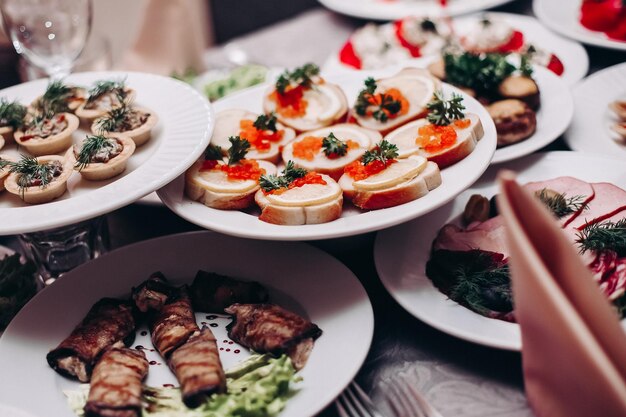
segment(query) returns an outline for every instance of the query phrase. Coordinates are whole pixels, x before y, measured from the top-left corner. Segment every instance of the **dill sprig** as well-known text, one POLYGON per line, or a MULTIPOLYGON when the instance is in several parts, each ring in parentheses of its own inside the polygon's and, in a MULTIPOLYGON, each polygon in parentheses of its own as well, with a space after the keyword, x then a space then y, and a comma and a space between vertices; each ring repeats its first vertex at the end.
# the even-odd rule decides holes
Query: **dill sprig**
POLYGON ((68 99, 74 95, 74 88, 67 86, 62 80, 54 80, 49 83, 44 94, 36 104, 36 110, 44 114, 49 115, 69 111, 68 99))
POLYGON ((427 119, 430 123, 441 126, 446 126, 451 124, 455 120, 463 119, 466 115, 462 111, 466 109, 462 103, 463 97, 455 93, 452 93, 452 98, 448 100, 444 99, 443 91, 436 91, 433 100, 426 105, 429 112, 427 119))
POLYGON ((339 139, 330 131, 329 135, 323 138, 322 145, 325 155, 328 157, 334 156, 339 157, 343 156, 347 153, 348 147, 347 143, 344 142, 339 139))
POLYGON ((557 218, 561 218, 569 214, 585 209, 586 205, 584 202, 584 197, 579 195, 570 197, 566 197, 566 193, 560 194, 556 193, 544 188, 534 194, 539 198, 539 199, 557 218))
MULTIPOLYGON (((451 289, 449 295, 451 299, 461 302, 480 314, 487 315, 491 310, 508 312, 513 310, 513 305, 509 269, 508 265, 501 265, 486 269, 476 269, 475 265, 467 264, 460 264, 456 270, 456 283, 451 289)), ((477 261, 478 266, 485 262, 477 261)), ((478 254, 477 257, 486 256, 482 254, 478 254)))
POLYGON ((243 159, 244 159, 249 150, 251 145, 247 139, 241 139, 240 136, 231 136, 229 139, 231 146, 228 151, 228 165, 234 165, 238 163, 243 159))
POLYGON ((614 251, 621 257, 626 255, 626 217, 616 222, 606 221, 593 224, 587 226, 577 234, 577 239, 576 241, 582 254, 588 251, 597 252, 614 251))
POLYGON ((41 163, 34 157, 30 157, 22 155, 20 160, 10 164, 10 173, 18 173, 17 183, 19 188, 23 191, 28 188, 33 180, 41 180, 40 187, 45 188, 52 180, 54 176, 53 172, 54 168, 52 164, 48 163, 41 163))
POLYGON ((115 92, 120 103, 120 106, 114 107, 108 111, 106 115, 100 118, 96 123, 96 130, 99 132, 115 132, 129 118, 132 109, 125 100, 125 95, 122 90, 115 92))
POLYGON ((274 113, 273 113, 259 115, 253 124, 255 128, 261 131, 265 131, 268 130, 273 132, 277 131, 276 123, 277 119, 274 113))
POLYGON ((106 137, 102 135, 88 135, 82 144, 81 150, 76 158, 77 161, 75 166, 79 171, 85 168, 90 164, 93 157, 102 149, 106 147, 112 148, 113 146, 112 141, 116 139, 106 137))
POLYGON ((316 64, 308 63, 291 71, 286 70, 280 75, 275 84, 275 87, 279 94, 284 94, 289 85, 294 84, 307 88, 312 85, 312 77, 318 75, 320 71, 319 67, 316 64))
POLYGON ((384 123, 389 119, 389 115, 393 115, 397 113, 401 110, 401 103, 390 95, 383 93, 379 93, 378 95, 381 99, 374 99, 377 86, 376 82, 373 78, 369 77, 365 81, 365 88, 361 90, 357 98, 354 108, 357 114, 364 116, 367 114, 370 107, 375 107, 372 112, 372 116, 374 119, 384 123))
POLYGON ((125 83, 125 79, 118 79, 116 80, 101 80, 96 82, 90 89, 88 93, 87 103, 92 103, 103 95, 110 92, 114 92, 118 93, 118 98, 121 96, 124 100, 126 96, 125 83))
POLYGON ((269 192, 283 188, 287 188, 294 180, 304 177, 307 173, 306 169, 295 167, 294 163, 290 159, 287 163, 285 168, 282 172, 280 176, 274 175, 262 175, 259 180, 259 185, 265 192, 269 192))
POLYGON ((8 166, 10 167, 13 163, 12 161, 5 159, 4 160, 1 156, 0 158, 0 170, 2 170, 8 166))
POLYGON ((16 101, 9 101, 4 97, 0 99, 0 126, 9 126, 13 128, 13 129, 17 129, 23 125, 25 117, 27 113, 27 108, 16 101))
POLYGON ((396 145, 389 142, 383 139, 374 149, 366 151, 362 158, 363 165, 367 165, 375 161, 379 161, 386 166, 390 160, 392 160, 398 157, 398 148, 396 145))

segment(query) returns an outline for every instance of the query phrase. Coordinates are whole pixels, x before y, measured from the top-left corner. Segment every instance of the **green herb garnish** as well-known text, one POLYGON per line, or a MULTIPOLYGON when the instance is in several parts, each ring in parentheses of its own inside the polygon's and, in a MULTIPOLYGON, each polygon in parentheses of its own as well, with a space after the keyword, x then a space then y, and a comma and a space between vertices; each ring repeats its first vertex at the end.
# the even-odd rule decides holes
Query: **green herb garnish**
POLYGON ((533 71, 532 64, 532 60, 533 56, 536 52, 535 47, 531 45, 527 48, 526 52, 521 55, 520 60, 520 71, 524 76, 529 77, 532 75, 533 71))
POLYGON ((114 139, 106 137, 102 135, 88 135, 84 141, 83 141, 81 149, 76 159, 77 159, 75 166, 79 171, 83 169, 89 165, 96 154, 104 148, 108 148, 112 149, 115 145, 113 143, 114 139))
POLYGON ((280 176, 274 175, 263 175, 260 177, 259 184, 262 189, 266 192, 286 188, 295 180, 303 177, 307 174, 307 170, 302 168, 296 168, 292 160, 287 162, 285 169, 282 172, 280 176))
POLYGON ((494 93, 502 81, 517 70, 516 66, 508 62, 505 54, 495 54, 477 55, 467 52, 458 55, 444 51, 444 59, 446 78, 447 81, 455 85, 466 87, 474 90, 480 96, 489 95, 494 93))
POLYGON ((219 161, 223 159, 223 152, 220 146, 209 144, 206 149, 204 153, 204 159, 207 160, 214 160, 219 161))
POLYGON ((561 194, 556 193, 544 188, 534 194, 539 198, 539 199, 557 218, 561 218, 569 214, 577 212, 585 208, 584 197, 580 196, 566 197, 565 193, 561 194))
POLYGON ((44 94, 38 101, 36 104, 37 111, 49 116, 57 113, 66 112, 69 110, 68 103, 69 99, 74 96, 74 88, 68 86, 60 80, 54 80, 49 83, 44 94))
POLYGON ((465 117, 463 111, 465 108, 462 103, 463 97, 452 92, 452 98, 446 101, 441 90, 434 93, 434 99, 426 105, 429 112, 427 119, 430 123, 441 126, 446 126, 451 124, 453 120, 459 120, 465 117))
POLYGON ((9 102, 5 97, 0 98, 0 126, 9 126, 13 128, 13 129, 17 129, 23 125, 25 117, 27 113, 27 108, 16 101, 9 102))
POLYGON ((577 234, 577 243, 581 252, 584 253, 588 251, 597 252, 614 251, 621 257, 626 256, 626 218, 615 222, 606 221, 587 226, 577 234))
POLYGON ((23 154, 19 161, 10 164, 10 173, 18 173, 17 183, 19 188, 24 192, 26 188, 31 187, 33 182, 40 182, 38 184, 41 188, 45 188, 51 182, 54 177, 54 172, 57 168, 51 163, 44 163, 40 164, 36 157, 28 157, 23 154))
POLYGON ((379 161, 386 166, 390 160, 392 160, 398 157, 398 148, 396 145, 389 142, 383 139, 373 150, 366 151, 362 158, 363 165, 367 165, 375 161, 379 161))
POLYGON ((257 117, 253 124, 256 129, 263 131, 269 130, 273 132, 277 131, 276 123, 277 119, 273 112, 269 114, 262 114, 257 117))
POLYGON ((121 104, 120 105, 109 110, 106 115, 98 119, 96 123, 96 130, 99 132, 116 132, 124 123, 128 118, 132 110, 125 101, 125 97, 120 91, 116 92, 118 100, 121 104))
POLYGON ((311 86, 312 82, 312 77, 318 75, 320 71, 318 66, 312 63, 308 63, 300 67, 297 68, 291 72, 287 70, 280 75, 275 84, 275 87, 279 94, 284 94, 289 85, 294 84, 307 88, 311 86))
POLYGON ((103 95, 112 92, 116 92, 120 98, 120 96, 124 98, 126 97, 125 83, 125 79, 120 79, 116 80, 105 80, 97 81, 89 91, 88 94, 87 103, 92 103, 103 95))
POLYGON ((228 165, 234 165, 240 162, 246 155, 251 146, 248 140, 242 139, 238 136, 233 136, 228 139, 231 144, 231 146, 228 151, 228 165))
POLYGON ((357 114, 361 116, 367 115, 370 108, 371 107, 375 108, 371 111, 371 114, 374 119, 384 123, 388 120, 390 115, 396 115, 401 109, 401 102, 397 100, 392 96, 384 93, 379 93, 378 95, 381 99, 375 99, 375 91, 377 87, 376 81, 373 78, 369 77, 365 81, 365 88, 359 93, 354 108, 357 114))
POLYGON ((344 142, 339 139, 330 131, 329 135, 323 138, 322 145, 325 155, 328 157, 334 156, 339 157, 343 156, 347 153, 348 147, 347 143, 344 142))

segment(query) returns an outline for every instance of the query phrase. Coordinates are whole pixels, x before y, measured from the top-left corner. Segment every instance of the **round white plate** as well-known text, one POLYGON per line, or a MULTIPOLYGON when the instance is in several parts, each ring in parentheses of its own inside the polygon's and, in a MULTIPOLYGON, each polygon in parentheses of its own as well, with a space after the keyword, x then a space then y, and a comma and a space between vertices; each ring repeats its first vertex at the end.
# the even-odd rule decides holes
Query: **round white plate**
MULTIPOLYGON (((60 376, 46 364, 46 353, 65 338, 93 304, 102 297, 128 296, 132 286, 140 283, 152 273, 159 270, 176 283, 190 283, 199 269, 261 282, 269 289, 271 301, 305 315, 324 331, 316 343, 306 366, 301 372, 304 381, 298 385, 299 391, 289 400, 280 417, 300 417, 315 415, 334 399, 354 377, 365 359, 372 339, 374 323, 372 308, 364 288, 349 269, 326 253, 305 244, 272 243, 237 239, 207 232, 193 232, 146 241, 111 252, 68 273, 29 302, 12 322, 0 340, 0 403, 16 406, 39 416, 73 417, 63 394, 62 389, 75 389, 79 384, 60 376)), ((225 341, 224 320, 209 318, 202 314, 200 319, 219 326, 212 328, 223 350, 220 354, 226 368, 245 357, 244 349, 225 341), (241 354, 233 353, 239 347, 241 354)), ((176 383, 166 365, 150 366, 148 385, 159 386, 164 383, 176 383)), ((143 336, 134 343, 150 347, 149 336, 143 336)), ((155 353, 146 352, 150 358, 163 362, 155 353)))
POLYGON ((540 21, 550 29, 568 37, 587 44, 602 47, 626 51, 626 42, 622 42, 610 39, 604 33, 589 30, 580 24, 579 19, 581 0, 534 0, 533 5, 533 11, 540 21))
MULTIPOLYGON (((561 36, 547 29, 534 17, 508 13, 490 12, 486 13, 480 13, 454 18, 453 23, 456 34, 466 34, 476 22, 486 16, 506 21, 514 28, 523 33, 527 43, 536 45, 547 51, 555 54, 562 62, 564 66, 564 73, 560 76, 567 84, 572 85, 581 79, 587 74, 589 66, 589 59, 586 51, 579 43, 561 36)), ((339 61, 339 51, 330 55, 323 67, 326 72, 330 73, 342 71, 356 71, 353 67, 347 66, 339 61)), ((424 58, 415 58, 396 65, 411 65, 424 66, 424 58)))
MULTIPOLYGON (((461 161, 452 166, 442 170, 442 185, 421 198, 402 205, 381 210, 363 211, 345 202, 342 217, 329 223, 311 225, 289 226, 271 224, 259 220, 257 214, 248 214, 242 211, 212 209, 189 199, 184 194, 184 176, 180 177, 158 191, 159 197, 172 210, 185 219, 200 226, 227 234, 243 237, 272 240, 308 240, 332 238, 359 234, 377 230, 404 222, 429 212, 444 204, 477 180, 487 167, 492 158, 496 142, 495 126, 485 109, 475 100, 466 95, 464 103, 468 111, 478 114, 483 124, 485 135, 471 154, 461 161)), ((268 85, 264 85, 230 96, 214 104, 215 112, 232 108, 243 108, 258 113, 262 111, 261 106, 263 95, 267 90, 268 85)), ((394 74, 389 72, 381 73, 364 73, 355 74, 329 75, 324 77, 327 81, 341 86, 348 97, 348 102, 353 103, 362 87, 364 79, 371 74, 376 78, 394 74)), ((452 91, 464 94, 450 85, 444 85, 445 96, 450 96, 452 91)))
MULTIPOLYGON (((441 227, 449 222, 457 222, 471 194, 480 194, 490 197, 498 193, 495 179, 499 170, 505 168, 516 172, 520 183, 542 180, 568 175, 590 182, 609 182, 626 189, 626 167, 622 160, 575 152, 563 151, 534 154, 505 165, 491 167, 477 183, 441 209, 408 223, 379 233, 375 243, 375 260, 377 271, 384 285, 397 302, 403 306, 409 313, 428 324, 444 332, 468 341, 497 348, 520 351, 521 347, 519 325, 481 316, 449 299, 435 287, 425 273, 425 266, 429 256, 432 243, 441 227)), ((626 319, 621 322, 626 330, 626 319)))
POLYGON ((563 134, 571 122, 574 112, 574 106, 569 87, 564 80, 545 68, 534 66, 533 76, 539 87, 541 98, 541 105, 536 115, 537 123, 536 132, 526 140, 496 150, 492 163, 499 163, 509 161, 529 154, 540 149, 549 144, 563 134))
POLYGON ((572 91, 574 103, 574 118, 565 136, 565 141, 572 149, 580 151, 598 153, 610 156, 626 157, 626 142, 611 130, 611 126, 618 122, 618 118, 608 107, 611 102, 618 99, 626 100, 626 62, 602 70, 593 74, 576 85, 572 91))
MULTIPOLYGON (((0 195, 0 235, 32 232, 63 226, 102 215, 133 202, 165 185, 186 170, 206 148, 213 128, 213 115, 208 101, 188 85, 172 78, 149 74, 128 72, 90 72, 73 74, 65 79, 69 83, 87 86, 99 79, 126 78, 127 85, 137 90, 136 104, 154 111, 160 118, 149 142, 138 149, 129 159, 126 171, 121 175, 110 180, 94 182, 82 180, 78 173, 74 173, 68 182, 68 191, 58 199, 46 204, 29 206, 23 203, 18 197, 5 192, 0 195)), ((47 80, 36 80, 0 91, 0 97, 17 100, 26 105, 45 91, 47 80)), ((13 145, 6 145, 0 152, 16 156, 20 155, 13 145)), ((79 132, 74 135, 75 141, 83 137, 79 132)))
POLYGON ((343 14, 365 19, 382 20, 397 20, 412 15, 426 15, 435 16, 444 15, 455 16, 492 8, 508 3, 513 0, 448 0, 448 4, 445 8, 441 6, 439 0, 319 0, 324 6, 330 9, 343 14))

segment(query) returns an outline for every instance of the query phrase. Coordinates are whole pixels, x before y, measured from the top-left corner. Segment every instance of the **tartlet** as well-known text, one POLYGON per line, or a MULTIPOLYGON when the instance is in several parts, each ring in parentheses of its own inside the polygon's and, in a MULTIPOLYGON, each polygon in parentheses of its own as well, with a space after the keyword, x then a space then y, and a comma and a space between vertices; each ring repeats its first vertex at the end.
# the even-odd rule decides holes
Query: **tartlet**
POLYGON ((91 126, 91 131, 95 134, 112 134, 121 133, 130 137, 134 142, 137 147, 141 146, 150 140, 153 128, 158 123, 159 117, 152 111, 145 108, 135 107, 129 108, 131 112, 138 112, 143 116, 147 115, 147 118, 138 127, 129 130, 111 131, 102 130, 99 126, 100 121, 107 117, 110 117, 112 112, 122 108, 119 107, 108 112, 107 115, 98 118, 94 120, 91 126))
POLYGON ((77 170, 81 175, 83 179, 91 181, 100 181, 115 177, 123 172, 126 168, 128 160, 136 149, 136 145, 130 136, 122 133, 110 133, 103 137, 114 140, 122 147, 118 154, 112 157, 107 162, 90 162, 83 166, 77 159, 82 146, 76 145, 69 149, 66 155, 67 160, 71 162, 73 169, 77 170))
MULTIPOLYGON (((67 124, 64 129, 59 132, 46 137, 40 137, 35 134, 29 134, 30 127, 25 126, 15 132, 14 135, 15 140, 19 146, 23 147, 26 151, 35 156, 40 156, 58 153, 64 151, 72 145, 72 135, 78 128, 80 123, 78 118, 74 115, 70 113, 61 113, 53 116, 54 122, 58 122, 61 117, 61 122, 66 122, 67 124)), ((52 119, 45 119, 49 121, 52 119)))
MULTIPOLYGON (((94 121, 96 119, 106 115, 111 109, 119 106, 119 102, 112 91, 104 94, 93 102, 95 103, 102 102, 96 108, 92 108, 91 104, 87 101, 83 102, 75 111, 75 113, 80 119, 80 120, 90 126, 94 121), (105 98, 107 100, 103 102, 105 98)), ((131 103, 134 101, 136 93, 134 89, 126 87, 124 88, 125 96, 124 101, 127 103, 131 103)))
POLYGON ((59 175, 53 177, 48 184, 44 186, 36 185, 28 186, 23 188, 18 185, 18 181, 22 174, 17 172, 10 173, 6 179, 4 184, 7 191, 12 194, 16 195, 26 203, 31 204, 38 204, 50 202, 64 194, 67 189, 67 182, 74 171, 71 162, 62 156, 56 155, 48 155, 37 158, 33 158, 37 164, 50 163, 58 162, 60 169, 59 175))
MULTIPOLYGON (((63 106, 65 109, 65 111, 72 112, 76 111, 77 108, 86 101, 88 94, 86 89, 82 87, 74 86, 66 86, 62 86, 67 88, 70 92, 68 96, 63 101, 63 106)), ((30 105, 32 109, 42 108, 42 102, 46 96, 45 93, 43 95, 39 96, 33 100, 30 105)), ((48 87, 47 91, 51 88, 52 82, 48 87)))
MULTIPOLYGON (((0 191, 4 191, 5 189, 5 181, 8 176, 10 173, 10 167, 6 166, 4 167, 0 167, 0 191)), ((0 155, 0 162, 5 161, 14 162, 14 159, 5 155, 0 155)))

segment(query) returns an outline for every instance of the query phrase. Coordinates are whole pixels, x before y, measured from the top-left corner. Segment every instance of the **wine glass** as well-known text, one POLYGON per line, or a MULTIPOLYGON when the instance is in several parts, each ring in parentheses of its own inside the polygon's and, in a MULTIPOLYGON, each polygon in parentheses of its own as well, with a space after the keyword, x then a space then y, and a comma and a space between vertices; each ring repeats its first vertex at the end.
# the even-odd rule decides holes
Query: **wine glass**
POLYGON ((91 27, 93 9, 91 0, 1 0, 0 4, 5 30, 11 38, 15 50, 24 57, 31 64, 44 70, 50 78, 58 79, 63 78, 69 74, 75 61, 85 46, 91 27))

